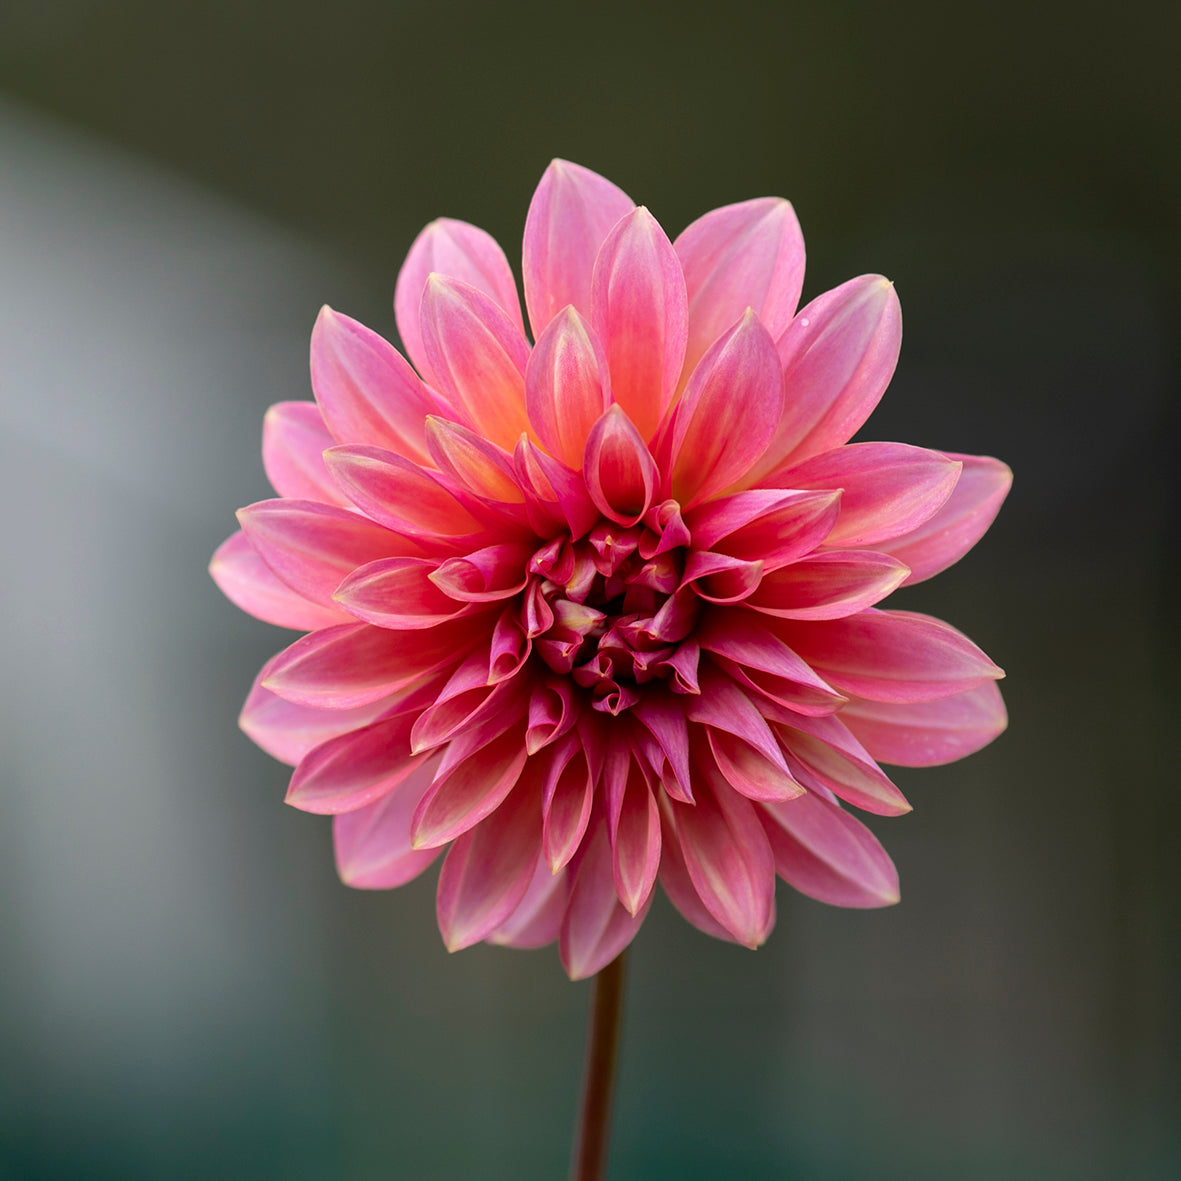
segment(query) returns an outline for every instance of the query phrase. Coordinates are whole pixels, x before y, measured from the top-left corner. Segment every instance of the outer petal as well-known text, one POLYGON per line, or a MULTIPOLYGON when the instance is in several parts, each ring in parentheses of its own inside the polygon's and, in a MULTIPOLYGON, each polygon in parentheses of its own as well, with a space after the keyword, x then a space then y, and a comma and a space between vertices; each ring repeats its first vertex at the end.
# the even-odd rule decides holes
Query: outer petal
POLYGON ((409 737, 414 715, 403 708, 397 714, 331 739, 317 747, 301 760, 291 781, 285 802, 304 811, 322 814, 336 814, 355 810, 383 796, 407 778, 423 760, 411 756, 409 737))
MULTIPOLYGON (((468 428, 436 417, 427 419, 426 434, 433 459, 441 470, 451 476, 459 486, 489 504, 499 506, 523 505, 524 494, 514 475, 512 457, 468 428)), ((509 515, 521 520, 521 512, 510 510, 509 515)))
POLYGON ((1005 674, 973 643, 951 626, 931 617, 909 612, 871 609, 851 617, 828 621, 802 622, 768 619, 768 626, 806 660, 837 690, 872 700, 901 703, 930 701, 954 695, 1005 674))
POLYGON ((892 284, 880 276, 862 276, 816 298, 799 313, 777 343, 784 366, 785 412, 775 439, 747 481, 756 484, 762 475, 789 461, 796 463, 846 442, 868 418, 893 374, 901 343, 901 313, 892 284))
POLYGON ((320 409, 312 402, 283 402, 270 406, 264 418, 262 448, 263 465, 270 483, 281 496, 341 505, 346 502, 323 462, 323 452, 335 443, 325 424, 320 409))
POLYGON ((592 328, 572 306, 567 306, 554 317, 539 338, 526 367, 526 401, 529 418, 537 437, 550 454, 572 469, 579 467, 590 430, 611 402, 605 353, 592 328))
POLYGON ((930 578, 955 563, 975 545, 994 520, 1011 487, 1012 473, 1008 466, 997 459, 948 453, 948 458, 963 463, 963 468, 954 490, 938 511, 912 531, 896 537, 881 547, 912 568, 903 585, 909 585, 930 578))
POLYGON ((731 327, 748 307, 754 310, 773 338, 778 338, 787 328, 797 308, 804 277, 805 251, 802 233, 790 202, 769 196, 715 209, 691 224, 676 239, 673 246, 683 267, 688 295, 688 340, 684 371, 686 377, 712 343, 731 327))
POLYGON ((783 413, 784 389, 778 358, 770 336, 754 312, 748 309, 738 324, 708 350, 690 379, 685 394, 675 409, 670 429, 671 495, 687 508, 712 498, 746 474, 770 444, 783 413))
POLYGON ((630 417, 645 440, 651 439, 673 398, 684 359, 687 331, 687 306, 684 277, 678 259, 661 227, 646 209, 641 206, 620 220, 603 244, 595 264, 592 292, 593 321, 607 356, 614 399, 630 417))
MULTIPOLYGON (((391 452, 368 446, 343 446, 330 449, 324 457, 336 480, 355 504, 375 520, 402 537, 422 539, 427 542, 464 539, 482 535, 485 527, 442 482, 439 473, 419 466, 391 452)), ((420 554, 425 550, 403 544, 402 549, 391 549, 388 556, 420 554)))
POLYGON ((314 748, 330 739, 368 725, 396 706, 396 698, 384 697, 353 709, 335 710, 320 709, 287 701, 262 686, 269 673, 269 663, 260 672, 240 713, 239 724, 244 733, 262 749, 280 761, 294 766, 314 748))
POLYGON ((498 729, 493 737, 472 730, 453 740, 445 753, 434 782, 420 803, 413 820, 412 837, 415 847, 433 847, 445 844, 471 829, 497 808, 516 784, 526 763, 523 726, 514 724, 511 714, 505 724, 492 723, 498 729))
POLYGON ((482 940, 505 921, 521 903, 533 877, 537 863, 541 823, 540 796, 536 782, 521 782, 493 814, 453 842, 442 865, 437 892, 437 912, 439 927, 448 950, 453 952, 482 940))
POLYGON ((433 382, 466 416, 466 422, 494 444, 511 451, 521 433, 530 429, 525 409, 524 374, 530 350, 520 328, 492 299, 473 286, 434 274, 428 280, 422 297, 421 318, 423 345, 433 376, 433 382))
POLYGON ((572 980, 583 979, 596 973, 617 957, 635 936, 647 912, 647 905, 634 915, 630 914, 619 901, 615 891, 611 851, 605 818, 599 815, 584 844, 584 851, 576 868, 559 939, 559 948, 563 965, 572 980))
POLYGON ((209 568, 210 574, 219 588, 235 605, 264 622, 301 631, 309 631, 349 621, 349 617, 338 609, 309 601, 278 578, 264 562, 242 531, 237 531, 220 546, 213 556, 209 568))
POLYGON ((763 613, 784 618, 823 620, 850 616, 876 604, 902 583, 909 571, 908 567, 888 555, 861 550, 826 550, 808 556, 764 576, 757 589, 745 602, 746 606, 763 613))
POLYGON ((430 461, 422 428, 427 414, 440 412, 440 403, 426 390, 406 360, 384 339, 353 319, 324 306, 313 329, 311 341, 311 380, 315 396, 329 431, 338 443, 378 445, 419 463, 430 461))
POLYGON ((844 725, 837 716, 815 717, 780 715, 784 720, 776 725, 776 731, 789 757, 789 764, 800 781, 811 787, 814 778, 825 788, 858 807, 876 814, 894 816, 911 810, 911 805, 844 725))
POLYGON ((791 710, 811 715, 821 715, 833 712, 847 700, 820 678, 812 668, 780 639, 765 627, 757 616, 741 610, 713 613, 704 620, 696 635, 701 645, 734 681, 758 693, 757 701, 767 697, 791 710))
POLYGON ((712 775, 706 774, 715 782, 699 782, 695 805, 689 806, 670 801, 668 806, 674 834, 694 888, 710 915, 739 943, 754 949, 764 942, 775 922, 774 890, 775 869, 772 851, 754 805, 718 780, 716 769, 712 775))
POLYGON ((347 885, 364 889, 388 889, 404 884, 423 872, 438 855, 439 849, 414 849, 410 841, 410 821, 423 793, 430 785, 434 768, 431 763, 420 768, 395 790, 363 808, 334 817, 333 831, 337 868, 341 878, 347 885))
POLYGON ((490 653, 481 643, 453 672, 430 705, 419 716, 410 735, 411 749, 416 753, 427 748, 441 745, 465 730, 475 727, 506 706, 520 706, 519 698, 528 693, 529 686, 525 678, 515 678, 493 682, 490 676, 490 653))
POLYGON ((370 563, 357 569, 342 581, 334 597, 351 615, 377 626, 402 630, 430 628, 463 612, 471 612, 472 606, 449 597, 431 578, 438 565, 434 560, 416 558, 393 558, 370 563))
POLYGON ((480 616, 458 618, 429 629, 410 632, 396 632, 362 623, 329 628, 301 638, 270 661, 262 684, 287 700, 321 709, 352 709, 402 691, 457 664, 478 641, 487 639, 487 628, 480 616))
POLYGON ((697 550, 714 550, 748 561, 761 561, 765 570, 774 570, 809 553, 826 539, 839 514, 840 493, 836 491, 797 491, 774 489, 754 489, 729 496, 701 505, 687 516, 694 546, 697 550))
POLYGON ((483 292, 497 304, 523 335, 524 329, 516 287, 510 266, 501 248, 487 232, 463 221, 441 218, 427 225, 416 238, 400 271, 395 289, 394 308, 398 330, 407 353, 427 381, 433 381, 423 342, 422 329, 419 318, 422 298, 429 276, 433 273, 459 280, 483 292))
POLYGON ((641 766, 626 749, 608 749, 603 776, 603 790, 606 797, 609 833, 612 847, 614 882, 617 895, 629 913, 636 914, 648 900, 654 886, 661 858, 661 826, 658 806, 641 766))
POLYGON ((307 599, 326 607, 336 607, 331 597, 340 581, 356 567, 380 558, 419 552, 414 543, 348 510, 309 501, 281 499, 260 502, 240 510, 237 515, 248 540, 277 577, 307 599))
POLYGON ((677 840, 668 800, 664 798, 661 802, 662 830, 662 847, 659 880, 671 902, 686 920, 703 932, 716 938, 733 943, 734 938, 729 931, 718 922, 705 907, 692 882, 677 840))
POLYGON ((835 804, 812 792, 786 804, 763 804, 760 815, 774 854, 777 874, 804 894, 831 905, 869 909, 894 904, 899 900, 898 873, 886 852, 866 826, 835 804))
POLYGON ((862 443, 840 447, 816 456, 802 464, 766 474, 763 483, 795 489, 841 489, 841 511, 826 544, 848 546, 875 545, 910 531, 932 516, 950 496, 960 475, 961 464, 942 453, 898 443, 862 443))
POLYGON ((596 776, 579 736, 571 734, 561 743, 538 758, 546 765, 544 773, 542 855, 554 873, 568 864, 579 848, 589 822, 594 795, 596 776))
POLYGON ((652 686, 632 711, 644 729, 636 734, 637 747, 642 750, 654 773, 654 778, 672 798, 691 804, 693 800, 692 789, 692 776, 689 758, 689 737, 683 699, 652 686), (645 733, 651 737, 651 745, 643 741, 645 733))
MULTIPOLYGON (((700 671, 701 694, 690 699, 687 710, 689 720, 710 729, 710 746, 721 778, 714 776, 715 782, 724 782, 742 794, 759 799, 791 799, 804 791, 791 777, 776 739, 758 708, 734 681, 712 665, 703 665, 700 671)), ((710 760, 700 749, 694 762, 698 772, 710 773, 710 760)))
POLYGON ((999 690, 994 682, 988 681, 976 688, 932 702, 897 704, 854 699, 841 711, 841 719, 875 759, 895 765, 910 766, 930 766, 949 763, 976 752, 997 737, 1007 727, 1007 713, 999 690))
POLYGON ((486 936, 486 942, 519 948, 537 948, 553 942, 558 938, 565 910, 569 887, 568 871, 564 869, 553 875, 544 859, 539 857, 530 882, 521 901, 509 917, 486 936))
POLYGON ((532 199, 525 224, 523 248, 523 274, 526 304, 535 340, 540 338, 546 326, 563 307, 571 304, 585 317, 591 313, 591 283, 595 258, 612 227, 635 206, 631 199, 611 182, 582 166, 555 159, 547 168, 532 199))

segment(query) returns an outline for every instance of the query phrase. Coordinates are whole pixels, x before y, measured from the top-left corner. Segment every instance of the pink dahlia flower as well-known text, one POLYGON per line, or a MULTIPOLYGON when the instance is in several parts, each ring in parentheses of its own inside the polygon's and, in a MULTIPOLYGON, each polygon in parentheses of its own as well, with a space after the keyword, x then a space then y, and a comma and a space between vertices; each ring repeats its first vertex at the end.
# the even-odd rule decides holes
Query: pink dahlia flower
POLYGON ((1000 461, 874 441, 850 444, 889 382, 900 346, 900 310, 892 284, 877 275, 853 279, 799 310, 804 244, 790 203, 767 197, 712 210, 671 242, 653 216, 600 175, 558 160, 543 175, 525 221, 522 270, 531 346, 510 265, 492 237, 463 221, 436 220, 416 238, 396 284, 395 319, 409 362, 378 334, 325 307, 312 333, 311 375, 315 401, 276 404, 264 421, 263 462, 279 498, 251 505, 212 562, 212 575, 233 602, 262 620, 308 633, 265 665, 242 711, 241 726, 266 751, 295 767, 287 802, 334 818, 338 872, 356 888, 391 888, 416 877, 446 849, 436 893, 439 927, 451 950, 482 941, 529 948, 555 941, 571 978, 595 974, 634 938, 659 882, 681 914, 706 933, 756 948, 774 925, 776 877, 832 905, 872 908, 898 900, 896 869, 875 838, 843 805, 892 816, 910 807, 878 763, 933 766, 978 750, 1005 727, 997 666, 957 630, 929 616, 878 607, 896 587, 926 579, 958 560, 991 524, 1011 481, 1000 461))

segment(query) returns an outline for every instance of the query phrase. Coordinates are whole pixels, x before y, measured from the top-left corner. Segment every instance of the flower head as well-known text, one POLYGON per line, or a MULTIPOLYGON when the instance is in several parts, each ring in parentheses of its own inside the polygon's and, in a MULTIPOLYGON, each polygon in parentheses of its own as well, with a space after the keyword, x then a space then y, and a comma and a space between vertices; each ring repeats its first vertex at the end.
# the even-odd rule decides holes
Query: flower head
POLYGON ((1010 486, 1001 462, 892 443, 850 443, 890 381, 901 339, 898 298, 880 276, 857 277, 798 310, 805 250, 791 204, 767 197, 710 211, 671 242, 652 215, 600 175, 558 160, 543 175, 526 218, 522 267, 531 346, 508 261, 488 234, 461 221, 436 220, 415 241, 397 282, 394 313, 409 362, 379 335, 325 307, 312 333, 311 372, 315 401, 274 405, 264 421, 263 462, 279 498, 249 506, 210 568, 228 597, 261 620, 308 632, 264 666, 242 712, 241 726, 264 750, 295 766, 287 801, 310 812, 333 814, 339 874, 357 888, 391 888, 412 879, 447 849, 438 883, 438 925, 452 950, 483 940, 528 948, 556 940, 572 978, 594 974, 634 938, 659 881, 681 914, 708 934, 756 947, 773 927, 775 877, 836 906, 870 907, 897 901, 897 873, 879 843, 843 805, 892 816, 910 808, 878 762, 921 767, 955 760, 987 744, 1006 724, 994 664, 962 634, 934 618, 877 606, 896 587, 928 578, 956 561, 983 535, 1010 486))

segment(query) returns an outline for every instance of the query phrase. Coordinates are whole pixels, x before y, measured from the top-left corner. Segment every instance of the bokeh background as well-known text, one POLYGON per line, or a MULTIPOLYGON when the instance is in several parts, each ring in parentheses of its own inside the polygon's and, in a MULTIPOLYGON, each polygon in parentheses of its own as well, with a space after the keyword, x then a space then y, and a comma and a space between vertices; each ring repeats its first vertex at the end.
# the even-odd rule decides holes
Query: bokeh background
POLYGON ((1017 471, 1014 491, 992 534, 957 568, 895 601, 954 621, 1009 670, 1010 733, 963 765, 898 775, 915 813, 875 826, 901 867, 904 902, 888 912, 838 912, 781 890, 777 932, 757 954, 708 940, 659 902, 633 949, 612 1178, 1159 1179, 1181 1176, 1179 1057, 1177 668, 1178 265, 1181 261, 1181 8, 1172 4, 696 3, 567 5, 407 0, 5 0, 0 10, 0 503, 4 504, 0 718, 0 1177, 7 1179, 552 1178, 564 1175, 590 988, 566 982, 554 951, 443 950, 433 923, 433 874, 394 894, 353 893, 334 878, 328 822, 283 807, 285 772, 237 733, 234 719, 257 666, 289 637, 224 602, 204 572, 237 507, 268 495, 257 449, 262 411, 274 400, 308 397, 307 334, 323 301, 393 336, 390 300, 399 262, 421 224, 442 213, 487 226, 516 258, 527 200, 549 157, 560 154, 605 172, 676 232, 708 207, 769 192, 792 198, 809 242, 807 297, 865 270, 893 277, 907 318, 902 365, 867 435, 1003 456, 1017 471))

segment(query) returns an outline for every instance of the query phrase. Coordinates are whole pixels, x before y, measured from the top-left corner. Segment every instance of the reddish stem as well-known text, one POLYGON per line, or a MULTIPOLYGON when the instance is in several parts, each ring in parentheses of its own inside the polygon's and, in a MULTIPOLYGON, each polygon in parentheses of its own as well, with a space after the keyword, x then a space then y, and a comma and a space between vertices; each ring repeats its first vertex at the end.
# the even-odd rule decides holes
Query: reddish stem
POLYGON ((611 1111, 618 1052, 623 998, 625 952, 616 958, 595 976, 588 1039, 581 1109, 570 1173, 571 1181, 602 1181, 606 1173, 611 1111))

